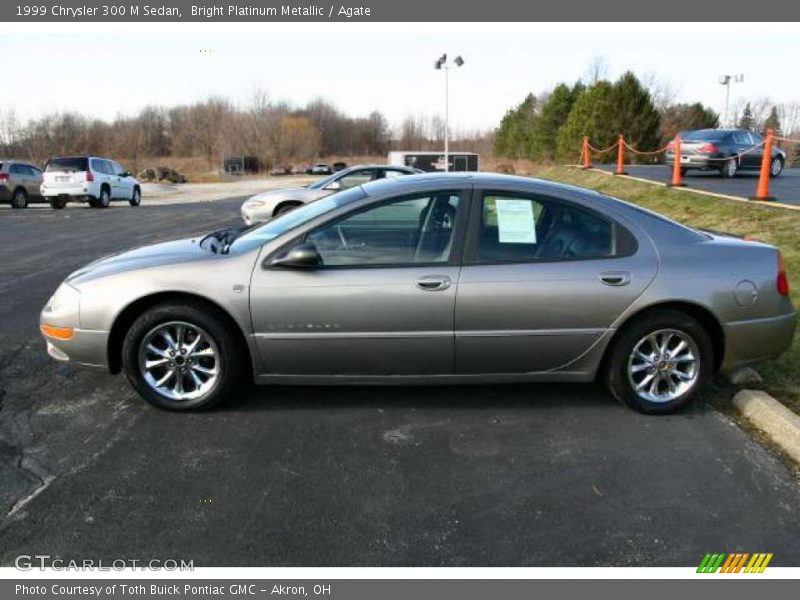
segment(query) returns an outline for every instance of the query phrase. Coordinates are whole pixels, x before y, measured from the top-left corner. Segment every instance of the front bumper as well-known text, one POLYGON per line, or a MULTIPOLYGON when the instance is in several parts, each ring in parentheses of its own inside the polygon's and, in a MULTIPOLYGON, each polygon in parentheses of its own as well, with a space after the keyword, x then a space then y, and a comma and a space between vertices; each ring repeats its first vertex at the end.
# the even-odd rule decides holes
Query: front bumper
POLYGON ((73 336, 68 340, 54 338, 44 334, 48 354, 54 359, 60 362, 70 363, 85 367, 108 370, 107 352, 109 332, 105 331, 98 331, 74 329, 73 336))
POLYGON ((263 207, 251 208, 243 205, 240 212, 244 223, 248 226, 268 221, 271 217, 263 207))
POLYGON ((725 356, 720 370, 725 373, 729 373, 744 366, 776 358, 788 350, 792 342, 796 327, 796 311, 782 316, 726 323, 724 327, 725 345, 725 356))

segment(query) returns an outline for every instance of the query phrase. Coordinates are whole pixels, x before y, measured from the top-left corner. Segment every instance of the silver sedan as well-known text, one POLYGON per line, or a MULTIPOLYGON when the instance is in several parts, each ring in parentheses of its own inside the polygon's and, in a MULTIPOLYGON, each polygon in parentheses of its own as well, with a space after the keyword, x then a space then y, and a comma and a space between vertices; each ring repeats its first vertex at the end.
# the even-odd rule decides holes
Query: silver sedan
POLYGON ((252 379, 262 384, 542 382, 546 381, 590 382, 600 377, 620 402, 646 413, 670 413, 689 403, 714 373, 777 357, 790 346, 795 327, 795 313, 780 252, 773 246, 728 235, 692 229, 631 204, 587 190, 526 178, 486 174, 415 175, 357 186, 299 208, 258 227, 214 232, 204 237, 157 244, 101 259, 69 275, 41 312, 41 328, 53 359, 125 373, 133 386, 152 404, 177 411, 210 406, 230 395, 239 384, 252 379))
POLYGON ((247 226, 265 222, 283 213, 294 209, 302 205, 330 195, 336 192, 359 186, 374 180, 413 174, 422 172, 413 168, 402 166, 372 165, 357 165, 343 170, 303 187, 292 187, 261 193, 253 196, 243 203, 241 210, 242 219, 247 226))

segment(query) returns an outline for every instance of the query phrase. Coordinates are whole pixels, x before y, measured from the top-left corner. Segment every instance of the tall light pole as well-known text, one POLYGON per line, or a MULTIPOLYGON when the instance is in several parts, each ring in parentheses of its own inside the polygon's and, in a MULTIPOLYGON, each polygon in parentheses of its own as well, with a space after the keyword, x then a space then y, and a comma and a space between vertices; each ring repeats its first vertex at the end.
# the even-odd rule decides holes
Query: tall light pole
POLYGON ((723 126, 729 125, 728 120, 729 99, 730 87, 730 83, 740 83, 744 81, 744 74, 739 74, 737 75, 721 75, 719 78, 719 83, 725 87, 725 102, 723 126))
POLYGON ((435 61, 434 65, 437 70, 444 70, 445 74, 445 121, 444 144, 444 150, 445 172, 449 172, 449 69, 463 66, 464 62, 462 57, 458 56, 450 63, 448 63, 447 54, 443 54, 440 58, 435 61))

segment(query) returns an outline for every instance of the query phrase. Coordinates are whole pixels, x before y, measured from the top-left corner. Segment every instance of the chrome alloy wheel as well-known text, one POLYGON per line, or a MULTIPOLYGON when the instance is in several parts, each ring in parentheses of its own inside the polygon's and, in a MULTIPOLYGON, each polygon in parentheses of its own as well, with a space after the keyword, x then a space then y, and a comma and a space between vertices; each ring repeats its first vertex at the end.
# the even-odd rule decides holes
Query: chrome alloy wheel
POLYGON ((781 172, 783 166, 780 157, 775 157, 772 161, 770 167, 770 172, 773 177, 778 176, 781 172))
POLYGON ((146 383, 156 392, 167 399, 179 402, 198 398, 208 393, 215 387, 220 375, 220 357, 217 345, 208 333, 198 326, 185 322, 175 321, 160 324, 147 333, 140 344, 138 357, 139 369, 146 383))
POLYGON ((738 169, 738 165, 735 158, 730 158, 725 164, 726 175, 731 178, 735 176, 738 169))
POLYGON ((627 371, 629 381, 635 393, 644 400, 661 403, 675 400, 691 389, 697 381, 700 367, 699 349, 693 339, 682 331, 671 329, 662 329, 648 334, 636 344, 628 360, 627 371))

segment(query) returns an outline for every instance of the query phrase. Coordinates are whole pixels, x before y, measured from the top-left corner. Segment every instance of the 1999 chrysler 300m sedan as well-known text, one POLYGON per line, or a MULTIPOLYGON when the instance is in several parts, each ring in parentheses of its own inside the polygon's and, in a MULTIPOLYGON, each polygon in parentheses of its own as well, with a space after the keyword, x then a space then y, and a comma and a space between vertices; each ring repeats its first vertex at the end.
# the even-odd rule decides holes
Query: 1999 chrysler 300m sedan
POLYGON ((358 186, 288 212, 259 227, 215 232, 204 237, 153 245, 101 259, 69 275, 40 314, 49 353, 55 359, 124 372, 146 401, 175 411, 207 407, 227 397, 237 384, 252 377, 259 383, 439 383, 604 380, 614 396, 627 406, 649 413, 669 413, 687 404, 713 373, 776 357, 790 345, 796 320, 780 253, 774 246, 692 229, 633 205, 587 190, 525 178, 487 174, 412 175, 358 186))

